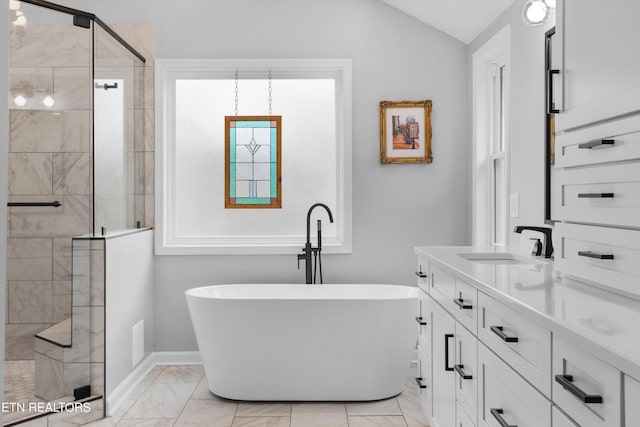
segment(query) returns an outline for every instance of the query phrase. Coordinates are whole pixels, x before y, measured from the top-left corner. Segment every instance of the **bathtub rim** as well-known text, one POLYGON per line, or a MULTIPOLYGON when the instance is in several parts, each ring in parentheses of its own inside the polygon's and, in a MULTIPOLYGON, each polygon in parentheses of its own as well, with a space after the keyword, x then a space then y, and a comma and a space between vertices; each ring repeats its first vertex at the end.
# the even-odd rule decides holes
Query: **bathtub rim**
POLYGON ((418 286, 408 285, 382 284, 328 284, 316 285, 294 284, 225 284, 201 286, 189 289, 184 292, 185 297, 206 300, 270 301, 281 301, 285 300, 298 301, 379 301, 404 300, 417 300, 419 295, 418 286), (295 289, 295 294, 290 293, 264 293, 268 288, 281 291, 285 289, 291 290, 295 289), (247 294, 240 295, 224 294, 224 291, 230 291, 234 289, 240 289, 247 294), (377 293, 361 294, 366 289, 379 291, 377 293), (259 289, 260 293, 254 294, 248 293, 249 289, 259 289), (329 294, 329 289, 334 291, 339 289, 339 293, 329 294), (349 289, 356 292, 352 294, 348 294, 349 289))

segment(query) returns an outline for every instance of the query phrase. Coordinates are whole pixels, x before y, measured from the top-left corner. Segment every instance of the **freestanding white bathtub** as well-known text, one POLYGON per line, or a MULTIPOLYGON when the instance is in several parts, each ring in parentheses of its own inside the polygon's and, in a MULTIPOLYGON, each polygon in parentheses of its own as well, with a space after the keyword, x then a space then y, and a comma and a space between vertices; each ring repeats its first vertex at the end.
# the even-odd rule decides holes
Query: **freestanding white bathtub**
POLYGON ((418 335, 414 320, 418 309, 418 288, 392 285, 220 285, 191 289, 185 293, 209 387, 214 394, 228 399, 268 401, 361 401, 382 399, 399 394, 403 389, 418 335))

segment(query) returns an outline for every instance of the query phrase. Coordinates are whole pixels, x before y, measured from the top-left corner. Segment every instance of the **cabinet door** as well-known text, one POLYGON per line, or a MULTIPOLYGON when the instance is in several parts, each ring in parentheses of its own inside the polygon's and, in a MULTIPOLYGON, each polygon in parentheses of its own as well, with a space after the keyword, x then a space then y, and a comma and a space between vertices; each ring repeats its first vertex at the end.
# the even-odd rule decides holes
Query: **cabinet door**
POLYGON ((415 378, 415 387, 417 388, 419 400, 425 414, 429 417, 431 417, 432 400, 432 395, 431 391, 432 387, 431 380, 431 362, 424 349, 420 347, 417 352, 418 356, 418 377, 415 378))
POLYGON ((456 327, 455 347, 456 353, 454 368, 456 372, 455 384, 456 392, 456 398, 458 405, 462 407, 475 426, 477 415, 477 383, 478 379, 477 364, 477 338, 458 323, 457 322, 456 327))
POLYGON ((556 34, 562 46, 563 66, 561 70, 564 97, 563 112, 556 117, 556 131, 562 131, 599 120, 621 115, 640 109, 640 26, 637 22, 640 11, 640 2, 636 0, 609 0, 605 2, 598 0, 557 0, 556 34))
POLYGON ((455 319, 443 309, 434 300, 429 300, 430 304, 432 327, 432 399, 433 403, 431 423, 433 427, 449 427, 455 424, 455 372, 453 366, 455 362, 455 319))

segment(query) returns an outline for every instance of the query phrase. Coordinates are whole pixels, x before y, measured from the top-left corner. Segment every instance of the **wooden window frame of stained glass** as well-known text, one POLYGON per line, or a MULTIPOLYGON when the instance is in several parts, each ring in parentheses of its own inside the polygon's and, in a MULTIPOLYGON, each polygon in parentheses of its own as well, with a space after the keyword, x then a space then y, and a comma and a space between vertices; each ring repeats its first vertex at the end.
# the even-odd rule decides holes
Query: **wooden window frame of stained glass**
POLYGON ((225 116, 225 208, 231 209, 262 208, 282 208, 281 169, 281 116, 225 116), (242 132, 237 131, 242 128, 242 132))

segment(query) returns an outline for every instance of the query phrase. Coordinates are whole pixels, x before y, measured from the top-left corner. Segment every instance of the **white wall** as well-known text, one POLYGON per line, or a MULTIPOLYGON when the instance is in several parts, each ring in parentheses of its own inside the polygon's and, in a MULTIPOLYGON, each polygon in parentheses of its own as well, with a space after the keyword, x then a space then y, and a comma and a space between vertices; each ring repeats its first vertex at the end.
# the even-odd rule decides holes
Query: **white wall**
MULTIPOLYGON (((179 1, 135 0, 65 0, 65 4, 94 12, 106 22, 152 23, 156 26, 156 58, 253 58, 266 57, 289 58, 353 58, 353 254, 325 256, 323 262, 325 282, 415 283, 414 245, 457 245, 469 243, 469 119, 467 105, 469 101, 467 47, 460 42, 394 9, 378 0, 183 0, 179 1), (434 163, 430 165, 379 165, 379 101, 433 99, 433 145, 434 163)), ((303 283, 304 272, 296 270, 296 256, 170 256, 156 257, 156 350, 193 350, 196 346, 183 294, 185 290, 195 286, 220 283, 265 282, 303 283)), ((300 218, 300 228, 305 227, 305 218, 300 218)))
MULTIPOLYGON (((6 216, 7 212, 6 207, 8 183, 8 175, 6 171, 8 170, 8 111, 7 107, 8 91, 8 66, 9 44, 9 33, 8 24, 9 16, 7 2, 4 2, 2 7, 0 7, 0 99, 6 100, 0 103, 0 153, 0 187, 0 318, 5 319, 6 300, 6 266, 7 220, 6 216)), ((0 354, 4 360, 5 343, 4 336, 5 326, 4 321, 0 323, 0 354)), ((4 378, 3 374, 4 363, 0 363, 0 380, 4 378)), ((0 381, 0 396, 4 395, 3 381, 0 381)), ((0 412, 0 424, 2 421, 2 415, 0 412)))
POLYGON ((106 364, 105 391, 109 404, 122 396, 111 395, 113 391, 135 368, 132 362, 132 329, 140 320, 144 320, 144 357, 148 356, 153 350, 154 309, 153 304, 154 299, 153 280, 154 269, 153 264, 153 230, 146 230, 118 237, 107 238, 105 242, 105 326, 106 364))
POLYGON ((538 27, 528 27, 522 22, 521 13, 524 0, 518 0, 468 45, 469 61, 475 51, 507 24, 511 24, 511 83, 510 166, 510 193, 519 193, 519 217, 510 219, 510 224, 507 244, 511 246, 519 246, 522 239, 524 245, 531 246, 527 239, 534 234, 521 235, 511 232, 516 225, 529 225, 544 226, 544 181, 545 107, 544 64, 545 32, 555 25, 554 15, 549 23, 538 27))

